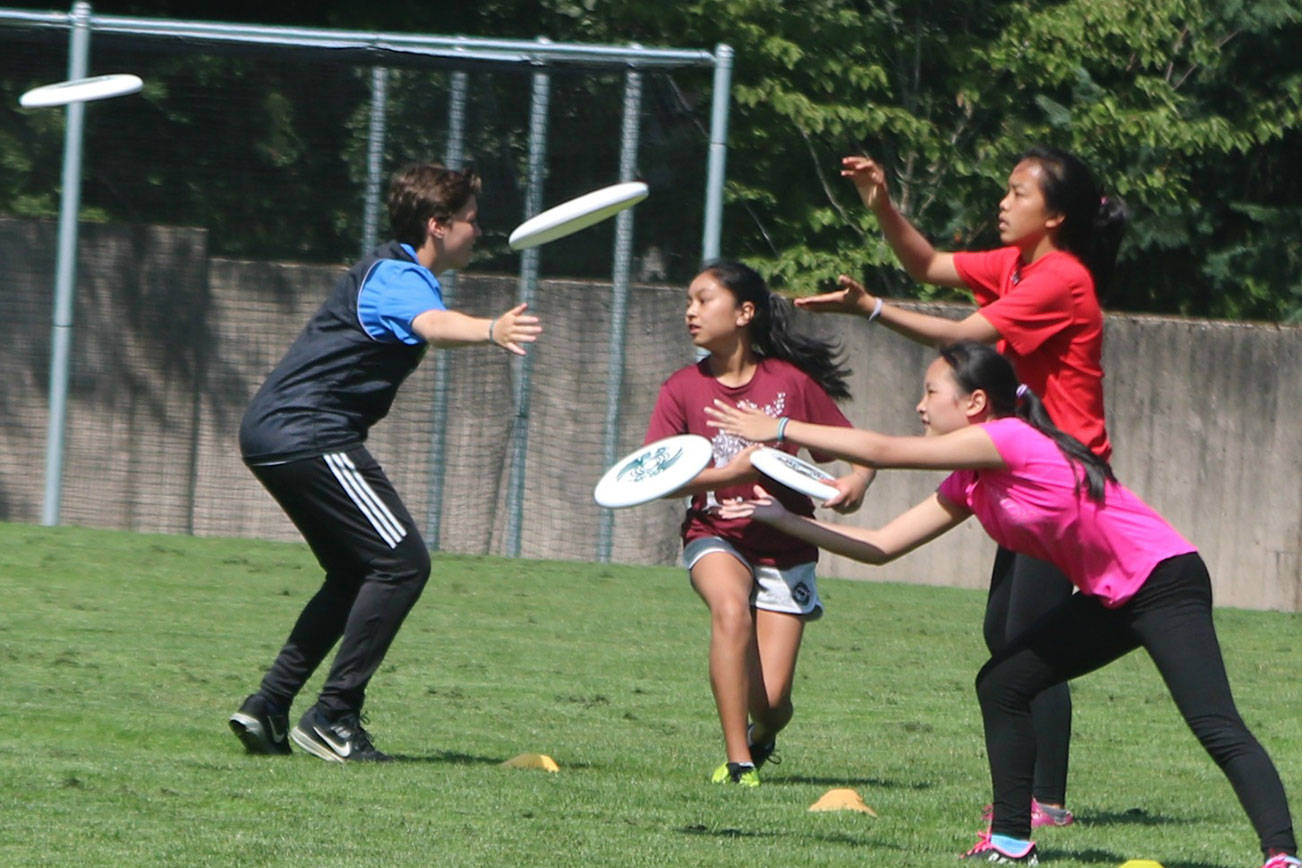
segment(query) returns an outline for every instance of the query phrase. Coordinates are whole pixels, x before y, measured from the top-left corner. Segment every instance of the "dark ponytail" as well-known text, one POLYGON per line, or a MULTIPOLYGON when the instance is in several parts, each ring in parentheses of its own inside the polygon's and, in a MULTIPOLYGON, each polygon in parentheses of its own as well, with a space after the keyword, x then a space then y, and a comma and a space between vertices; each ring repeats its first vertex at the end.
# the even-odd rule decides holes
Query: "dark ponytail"
POLYGON ((832 398, 839 400, 850 398, 847 382, 850 371, 841 364, 839 345, 835 342, 801 334, 793 330, 794 306, 786 299, 770 291, 764 279, 753 268, 732 260, 720 259, 706 263, 702 271, 711 274, 741 302, 750 301, 756 310, 749 327, 754 350, 758 356, 780 359, 791 363, 808 375, 832 398))
POLYGON ((1070 463, 1083 469, 1090 498, 1099 504, 1103 501, 1106 481, 1117 482, 1109 463, 1092 452, 1083 443, 1056 427, 1039 398, 1028 388, 1020 384, 1010 362, 989 345, 970 341, 964 341, 942 347, 939 353, 953 371, 956 382, 968 394, 979 389, 986 393, 994 418, 1016 416, 1053 440, 1070 463))
POLYGON ((1038 146, 1030 149, 1019 157, 1019 162, 1028 160, 1038 163, 1042 170, 1041 191, 1048 209, 1063 215, 1064 219, 1057 233, 1057 245, 1079 258, 1092 275, 1097 296, 1104 298, 1111 286, 1118 252, 1128 218, 1128 212, 1123 201, 1113 195, 1104 195, 1093 174, 1083 161, 1068 152, 1049 147, 1038 146))

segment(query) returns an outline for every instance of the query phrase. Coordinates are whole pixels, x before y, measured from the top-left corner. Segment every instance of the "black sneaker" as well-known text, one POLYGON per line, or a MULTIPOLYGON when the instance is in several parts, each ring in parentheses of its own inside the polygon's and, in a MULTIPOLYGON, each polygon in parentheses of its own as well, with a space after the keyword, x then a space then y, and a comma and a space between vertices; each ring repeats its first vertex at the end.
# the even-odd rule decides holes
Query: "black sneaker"
POLYGON ((374 747, 367 731, 362 726, 357 713, 348 714, 335 721, 329 721, 315 705, 306 711, 290 734, 290 738, 302 749, 324 760, 338 762, 384 762, 392 759, 374 747))
POLYGON ((754 727, 753 723, 748 729, 747 735, 748 739, 748 746, 755 768, 759 769, 766 763, 777 765, 781 764, 781 757, 775 753, 776 743, 775 737, 770 739, 766 742, 760 744, 750 743, 750 737, 754 727))
POLYGON ((288 714, 256 692, 245 699, 239 710, 229 718, 229 726, 250 754, 286 755, 291 753, 288 737, 288 714))

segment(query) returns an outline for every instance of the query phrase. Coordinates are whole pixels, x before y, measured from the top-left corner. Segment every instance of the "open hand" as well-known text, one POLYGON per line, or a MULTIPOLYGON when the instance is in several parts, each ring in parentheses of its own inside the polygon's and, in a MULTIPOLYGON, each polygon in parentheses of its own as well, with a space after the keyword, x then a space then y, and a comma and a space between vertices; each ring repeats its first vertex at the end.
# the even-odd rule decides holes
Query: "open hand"
POLYGON ((751 518, 768 523, 778 522, 785 516, 791 513, 762 487, 756 484, 753 488, 754 498, 750 500, 732 499, 723 502, 717 507, 719 517, 727 519, 751 518))
POLYGON ((841 274, 838 279, 839 290, 812 296, 801 297, 794 300, 794 304, 799 308, 816 312, 846 313, 868 315, 875 309, 877 297, 869 294, 863 285, 847 275, 841 274))
POLYGON ((889 194, 886 184, 885 170, 868 156, 856 155, 842 158, 841 176, 851 179, 865 206, 872 210, 889 203, 889 194))
POLYGON ((537 316, 523 314, 528 303, 521 303, 498 317, 492 324, 491 337, 493 343, 517 355, 525 356, 525 348, 523 344, 535 342, 542 329, 537 316))
POLYGON ((757 409, 736 407, 716 398, 713 407, 705 406, 704 411, 709 418, 705 424, 754 443, 762 443, 777 439, 778 421, 757 409))

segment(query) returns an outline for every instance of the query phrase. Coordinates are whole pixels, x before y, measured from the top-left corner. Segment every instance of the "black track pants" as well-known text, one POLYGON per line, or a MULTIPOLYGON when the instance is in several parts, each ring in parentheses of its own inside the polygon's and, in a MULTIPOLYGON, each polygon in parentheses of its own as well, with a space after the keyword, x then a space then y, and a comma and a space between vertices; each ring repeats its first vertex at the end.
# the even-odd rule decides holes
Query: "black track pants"
POLYGON ((415 524, 381 468, 364 447, 283 464, 250 467, 298 528, 325 571, 325 582, 304 607, 286 643, 262 681, 261 692, 287 707, 337 641, 340 645, 317 702, 328 718, 360 712, 368 683, 380 665, 401 624, 423 590, 430 571, 430 558, 415 524))

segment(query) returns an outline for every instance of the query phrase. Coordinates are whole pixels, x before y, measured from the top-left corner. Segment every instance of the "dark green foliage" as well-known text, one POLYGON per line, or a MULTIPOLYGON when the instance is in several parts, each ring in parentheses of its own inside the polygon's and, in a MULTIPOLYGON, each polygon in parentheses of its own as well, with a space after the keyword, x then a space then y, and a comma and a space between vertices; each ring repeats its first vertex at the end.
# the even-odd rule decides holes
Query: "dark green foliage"
MULTIPOLYGON (((437 7, 402 0, 373 8, 340 5, 232 7, 226 19, 488 36, 707 48, 727 42, 736 53, 729 149, 725 253, 750 260, 787 291, 813 292, 844 272, 863 276, 878 293, 926 296, 936 291, 909 283, 851 189, 838 176, 838 158, 851 151, 869 152, 889 167, 894 195, 923 231, 944 249, 994 246, 994 215, 1014 156, 1031 143, 1048 143, 1078 152, 1133 212, 1114 290, 1104 303, 1114 309, 1295 322, 1302 319, 1302 261, 1297 230, 1302 202, 1302 3, 1297 0, 1054 0, 870 3, 859 0, 696 0, 654 4, 629 0, 499 0, 437 7)), ((311 216, 299 245, 305 251, 355 222, 336 187, 298 184, 288 169, 302 149, 301 131, 330 105, 307 106, 259 62, 257 81, 273 90, 221 146, 270 171, 250 190, 189 191, 176 210, 206 206, 206 199, 241 198, 247 219, 235 225, 282 251, 284 228, 267 215, 298 199, 311 216)), ((0 132, 0 211, 22 214, 51 213, 54 204, 26 155, 25 138, 57 136, 49 120, 27 120, 0 132)), ((680 228, 665 231, 675 278, 695 261, 699 208, 678 203, 680 228)), ((98 3, 95 11, 205 18, 200 4, 154 2, 98 3)), ((703 119, 708 106, 708 76, 681 79, 679 96, 703 119)), ((697 127, 696 138, 659 153, 658 160, 700 162, 705 130, 697 127)), ((584 165, 554 167, 549 190, 585 189, 584 165)), ((594 86, 591 99, 560 110, 605 116, 618 108, 594 86)), ((522 128, 481 150, 513 151, 520 171, 526 130, 522 128)), ((175 114, 187 109, 155 93, 150 108, 175 114)), ((128 219, 105 196, 90 202, 113 219, 128 219)), ((347 181, 357 185, 360 155, 354 138, 347 181)), ((356 132, 365 122, 354 115, 339 122, 356 132)), ((12 69, 4 74, 7 94, 18 85, 12 69)), ((671 210, 655 214, 658 227, 675 219, 671 210)), ((234 246, 251 253, 262 249, 247 239, 234 246)), ((160 179, 160 188, 175 191, 174 179, 160 179)))

